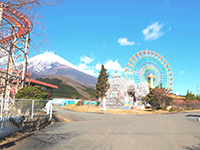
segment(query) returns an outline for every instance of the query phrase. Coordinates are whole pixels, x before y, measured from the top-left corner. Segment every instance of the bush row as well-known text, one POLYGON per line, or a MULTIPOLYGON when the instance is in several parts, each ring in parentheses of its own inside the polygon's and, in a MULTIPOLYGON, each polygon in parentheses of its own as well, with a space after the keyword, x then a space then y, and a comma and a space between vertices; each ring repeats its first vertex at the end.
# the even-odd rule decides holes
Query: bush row
POLYGON ((181 100, 174 100, 172 103, 172 105, 175 110, 195 110, 200 109, 200 101, 196 100, 185 100, 187 101, 181 100))

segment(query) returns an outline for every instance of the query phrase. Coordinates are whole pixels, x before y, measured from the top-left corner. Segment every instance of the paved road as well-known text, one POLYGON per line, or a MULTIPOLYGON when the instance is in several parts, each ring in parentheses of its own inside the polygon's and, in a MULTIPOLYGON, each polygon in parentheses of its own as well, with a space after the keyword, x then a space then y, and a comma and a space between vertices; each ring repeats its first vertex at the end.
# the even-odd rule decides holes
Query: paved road
POLYGON ((9 150, 19 150, 28 149, 42 150, 46 149, 51 150, 57 150, 61 149, 72 150, 142 150, 177 150, 181 149, 196 150, 200 149, 200 122, 196 120, 200 116, 200 112, 175 113, 175 114, 146 115, 118 115, 83 113, 79 113, 65 110, 60 108, 54 107, 54 111, 62 116, 75 122, 62 123, 58 123, 49 127, 37 134, 29 138, 24 140, 16 145, 9 148, 9 150))

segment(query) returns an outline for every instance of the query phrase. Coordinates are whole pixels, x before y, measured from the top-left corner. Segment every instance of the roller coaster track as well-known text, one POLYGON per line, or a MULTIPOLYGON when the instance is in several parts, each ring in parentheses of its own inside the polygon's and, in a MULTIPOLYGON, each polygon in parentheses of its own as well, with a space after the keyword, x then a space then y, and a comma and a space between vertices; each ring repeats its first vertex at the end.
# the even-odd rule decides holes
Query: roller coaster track
POLYGON ((25 85, 25 81, 27 72, 27 66, 29 50, 30 34, 30 33, 33 28, 32 22, 28 19, 28 17, 19 11, 1 2, 0 3, 0 98, 4 98, 5 99, 4 104, 5 110, 9 110, 9 104, 13 105, 10 99, 11 95, 14 95, 17 91, 18 90, 25 85))
POLYGON ((12 34, 5 37, 1 37, 0 42, 1 43, 5 44, 9 41, 15 38, 13 37, 15 36, 19 38, 25 35, 31 31, 33 27, 33 26, 30 20, 23 14, 17 10, 12 8, 5 4, 0 3, 0 5, 3 5, 3 8, 2 19, 6 20, 7 22, 13 26, 17 27, 18 29, 13 36, 12 34))

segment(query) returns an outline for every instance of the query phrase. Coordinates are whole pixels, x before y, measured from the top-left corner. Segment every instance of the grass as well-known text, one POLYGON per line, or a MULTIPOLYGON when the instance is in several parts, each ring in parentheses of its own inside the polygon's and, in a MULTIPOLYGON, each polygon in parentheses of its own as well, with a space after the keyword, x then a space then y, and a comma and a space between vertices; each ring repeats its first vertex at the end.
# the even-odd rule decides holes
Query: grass
POLYGON ((84 86, 81 86, 85 88, 84 90, 83 88, 84 91, 91 95, 91 97, 95 97, 95 90, 91 88, 88 88, 84 86))
MULTIPOLYGON (((64 82, 60 79, 54 78, 55 79, 43 78, 45 79, 41 78, 38 78, 37 80, 51 84, 58 86, 58 89, 54 89, 53 92, 53 97, 62 97, 75 98, 79 97, 77 98, 84 98, 75 88, 69 85, 62 83, 64 82)), ((83 85, 82 84, 82 88, 80 88, 91 96, 91 98, 95 97, 95 90, 91 88, 87 87, 83 85)), ((46 88, 47 92, 51 92, 50 89, 46 88)))
POLYGON ((86 105, 81 106, 71 105, 66 105, 64 106, 59 106, 59 107, 73 111, 80 112, 88 112, 95 113, 112 114, 156 114, 169 113, 169 111, 160 110, 152 111, 151 109, 139 110, 122 109, 108 109, 105 111, 100 110, 102 109, 101 107, 86 105))

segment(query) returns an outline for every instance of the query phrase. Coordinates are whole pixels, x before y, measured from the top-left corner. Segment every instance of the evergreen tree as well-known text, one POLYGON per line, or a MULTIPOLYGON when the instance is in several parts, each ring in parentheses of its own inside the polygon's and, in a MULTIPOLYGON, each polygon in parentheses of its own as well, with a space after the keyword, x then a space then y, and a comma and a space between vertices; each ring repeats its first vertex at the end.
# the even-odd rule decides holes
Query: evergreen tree
POLYGON ((196 98, 196 97, 193 93, 192 95, 192 90, 190 93, 189 90, 187 90, 187 93, 185 97, 185 100, 195 100, 196 98))
POLYGON ((104 68, 104 65, 102 65, 101 70, 99 74, 98 80, 96 84, 96 89, 95 94, 97 98, 101 98, 101 99, 106 96, 106 93, 110 86, 110 84, 108 82, 109 72, 108 74, 107 69, 104 68))
POLYGON ((172 98, 168 97, 169 92, 170 91, 166 89, 160 86, 161 87, 157 87, 153 89, 151 88, 150 87, 150 92, 146 97, 147 101, 151 104, 153 110, 166 109, 167 106, 170 105, 172 104, 170 103, 174 100, 172 98))
MULTIPOLYGON (((50 99, 50 95, 41 87, 37 85, 33 86, 26 86, 21 89, 15 94, 15 98, 18 99, 28 99, 26 100, 15 100, 15 102, 14 104, 16 108, 21 110, 21 112, 25 114, 27 112, 31 109, 32 105, 32 99, 39 99, 43 100, 50 99)), ((47 102, 48 101, 35 101, 34 104, 34 108, 40 109, 44 107, 45 107, 45 106, 47 102)))
POLYGON ((196 97, 197 100, 200 100, 200 95, 197 94, 196 97))
POLYGON ((15 94, 15 98, 18 99, 18 98, 21 99, 49 99, 50 97, 50 95, 41 87, 37 85, 33 86, 25 86, 21 89, 15 94))

